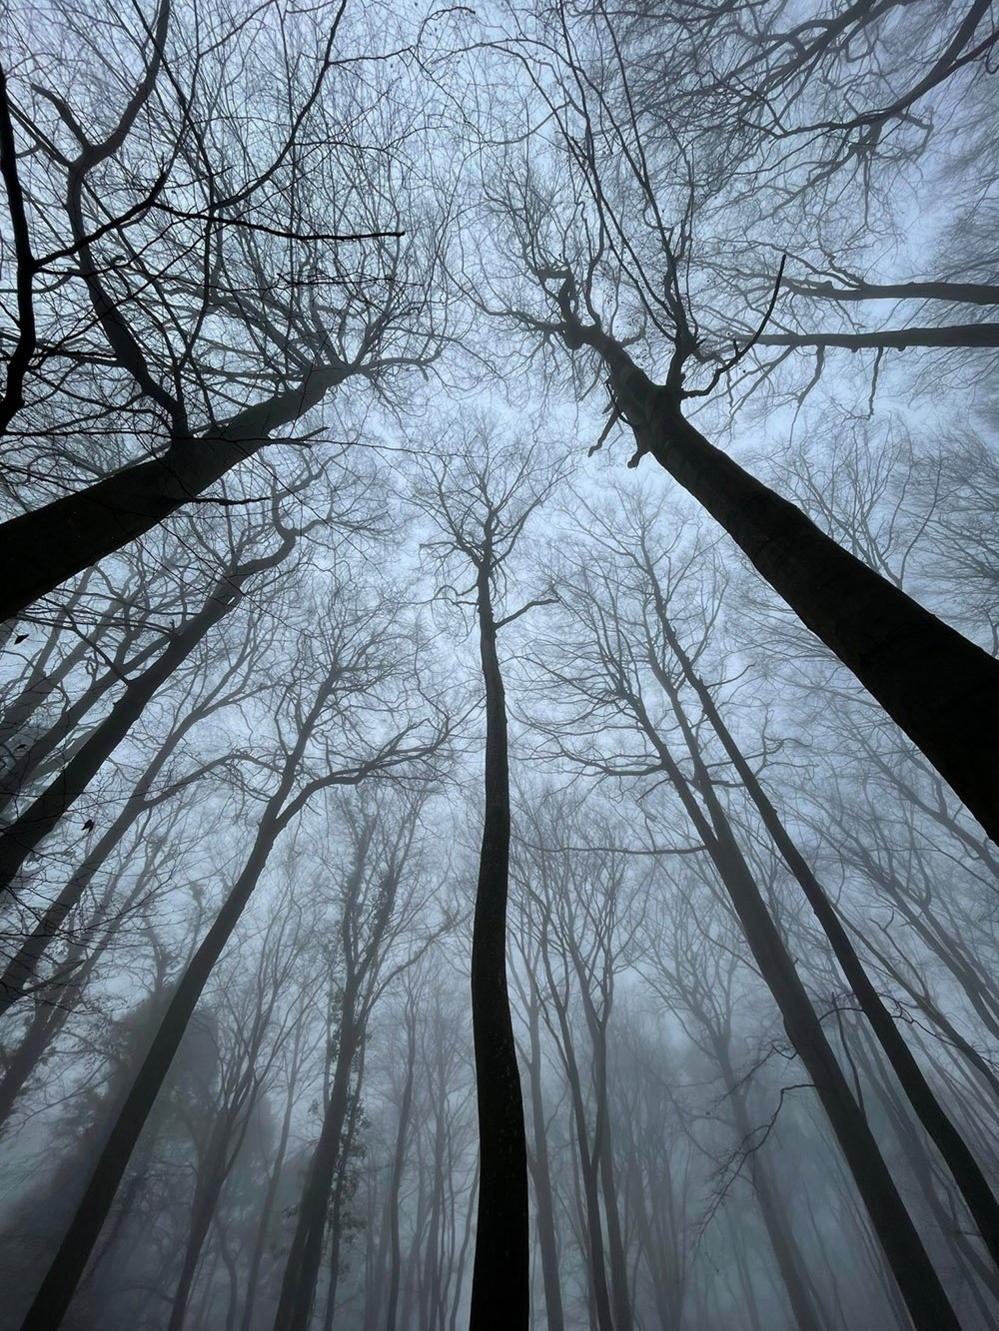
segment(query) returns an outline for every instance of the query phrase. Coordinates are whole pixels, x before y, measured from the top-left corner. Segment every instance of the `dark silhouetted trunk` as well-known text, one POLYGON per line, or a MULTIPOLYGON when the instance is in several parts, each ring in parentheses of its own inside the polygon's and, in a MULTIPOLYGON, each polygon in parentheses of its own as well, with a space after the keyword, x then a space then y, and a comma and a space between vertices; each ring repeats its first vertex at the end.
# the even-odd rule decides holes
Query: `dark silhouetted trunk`
POLYGON ((529 1318, 529 1228, 526 1137, 521 1087, 512 1024, 506 973, 507 909, 511 825, 505 695, 497 651, 497 633, 491 598, 489 553, 485 553, 478 571, 477 590, 481 663, 486 699, 486 740, 484 786, 484 821, 473 928, 471 986, 480 1151, 480 1178, 469 1331, 526 1331, 529 1318))
POLYGON ((899 350, 916 347, 955 348, 994 348, 999 346, 999 323, 971 323, 965 324, 883 330, 867 333, 765 334, 759 338, 760 345, 801 349, 811 348, 820 349, 835 347, 850 349, 899 350))
POLYGON ((33 928, 7 963, 0 978, 0 1017, 16 1002, 34 981, 39 964, 70 914, 78 904, 95 876, 136 821, 149 808, 148 799, 154 783, 165 764, 185 736, 201 717, 195 712, 188 715, 174 728, 162 747, 146 769, 122 810, 107 830, 97 841, 60 892, 39 915, 33 928))
POLYGON ((890 299, 901 300, 937 300, 965 304, 999 306, 999 286, 993 284, 949 281, 919 281, 895 283, 861 283, 848 287, 836 287, 829 283, 796 282, 785 277, 781 289, 796 294, 843 303, 890 299))
POLYGON ((323 1252, 323 1242, 335 1174, 340 1160, 345 1128, 350 1107, 350 1082, 353 1064, 363 1036, 351 1009, 357 995, 345 994, 336 1065, 319 1140, 313 1154, 305 1187, 298 1211, 295 1230, 286 1265, 273 1331, 305 1331, 309 1324, 323 1252))
POLYGON ((274 1161, 262 1202, 248 1272, 244 1309, 241 1321, 241 1331, 251 1331, 256 1295, 268 1232, 276 1201, 287 1151, 295 1102, 295 1091, 300 1064, 300 1054, 302 1038, 302 1022, 296 1024, 288 1089, 280 1134, 274 1161))
POLYGON ((286 824, 282 809, 291 789, 309 734, 332 682, 332 673, 302 725, 296 742, 285 763, 278 788, 264 808, 252 849, 238 880, 224 902, 215 921, 194 954, 178 984, 96 1164, 81 1201, 22 1326, 22 1331, 54 1331, 62 1322, 114 1200, 114 1196, 212 970, 234 930, 256 886, 277 836, 286 824))
POLYGON ((200 437, 175 439, 161 457, 127 466, 87 488, 0 524, 0 562, 6 573, 0 601, 0 620, 10 618, 75 574, 91 566, 160 523, 201 494, 234 467, 266 445, 273 432, 299 419, 347 376, 346 366, 316 368, 301 384, 242 410, 223 426, 200 437))
POLYGON ((202 1175, 198 1178, 191 1213, 187 1223, 187 1234, 183 1259, 167 1325, 167 1331, 182 1331, 200 1257, 226 1177, 225 1158, 226 1142, 212 1142, 209 1151, 209 1157, 202 1175))
POLYGON ((657 387, 634 363, 622 346, 600 330, 581 325, 565 297, 563 335, 570 349, 590 345, 606 362, 616 403, 634 431, 638 447, 635 461, 647 451, 722 525, 770 585, 862 683, 945 778, 994 839, 999 840, 999 663, 826 536, 801 510, 769 489, 706 439, 681 413, 677 387, 657 387))
MULTIPOLYGON (((802 1254, 789 1227, 785 1209, 774 1187, 769 1168, 758 1152, 753 1152, 750 1161, 751 1177, 758 1205, 797 1326, 800 1331, 822 1331, 823 1326, 812 1293, 807 1285, 802 1254)), ((745 1084, 735 1075, 726 1041, 712 1032, 712 1045, 721 1071, 740 1144, 745 1149, 754 1137, 746 1103, 745 1084)))
POLYGON ((359 1059, 356 1082, 352 1093, 332 1190, 332 1204, 330 1210, 330 1233, 329 1272, 325 1307, 322 1325, 324 1331, 332 1331, 341 1266, 340 1255, 343 1229, 344 1207, 347 1191, 349 1164, 362 1107, 361 1090, 363 1079, 364 1049, 362 1045, 359 1059))

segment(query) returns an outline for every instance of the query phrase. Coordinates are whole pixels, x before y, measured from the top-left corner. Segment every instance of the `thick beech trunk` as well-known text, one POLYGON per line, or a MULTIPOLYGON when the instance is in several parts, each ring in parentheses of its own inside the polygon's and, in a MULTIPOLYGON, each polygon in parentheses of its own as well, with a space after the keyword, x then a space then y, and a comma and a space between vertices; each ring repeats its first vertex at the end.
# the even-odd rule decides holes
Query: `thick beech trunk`
POLYGON ((471 986, 480 1151, 480 1183, 469 1331, 527 1331, 530 1309, 527 1156, 523 1105, 506 976, 507 909, 510 841, 510 805, 505 697, 496 644, 496 626, 491 601, 488 560, 484 559, 478 575, 478 606, 481 664, 486 695, 485 810, 473 928, 471 986))
POLYGON ((857 677, 937 769, 995 840, 999 840, 999 663, 826 536, 798 508, 768 488, 712 444, 681 414, 676 390, 654 385, 613 338, 570 320, 562 332, 570 349, 590 345, 607 363, 617 404, 635 432, 639 457, 647 451, 722 525, 766 580, 806 624, 857 677))
POLYGON ((160 523, 201 494, 234 467, 264 446, 274 431, 299 419, 347 376, 346 366, 316 368, 301 384, 240 412, 224 425, 199 437, 175 439, 161 457, 127 466, 87 488, 0 524, 0 565, 6 570, 0 599, 0 621, 12 617, 75 574, 91 566, 160 523))

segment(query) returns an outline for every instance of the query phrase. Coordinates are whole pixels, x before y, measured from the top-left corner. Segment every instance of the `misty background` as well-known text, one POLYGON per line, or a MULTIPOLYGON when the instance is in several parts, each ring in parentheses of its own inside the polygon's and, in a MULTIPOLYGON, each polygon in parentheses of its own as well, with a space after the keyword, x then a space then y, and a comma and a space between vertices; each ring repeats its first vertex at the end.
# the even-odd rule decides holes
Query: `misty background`
POLYGON ((3 1331, 491 1331, 865 1331, 999 1328, 999 770, 999 556, 996 12, 988 0, 497 0, 473 7, 346 0, 7 0, 2 9, 0 270, 2 650, 0 661, 0 1324, 3 1331))

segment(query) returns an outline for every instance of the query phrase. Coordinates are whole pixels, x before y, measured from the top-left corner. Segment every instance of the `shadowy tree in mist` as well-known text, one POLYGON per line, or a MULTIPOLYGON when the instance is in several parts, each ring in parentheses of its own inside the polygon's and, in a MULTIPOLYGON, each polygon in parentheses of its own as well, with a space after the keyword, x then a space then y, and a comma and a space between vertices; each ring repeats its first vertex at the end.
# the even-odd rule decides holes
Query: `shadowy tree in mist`
MULTIPOLYGON (((310 1159, 285 1268, 274 1324, 275 1331, 307 1331, 315 1298, 336 1171, 342 1166, 350 1105, 351 1074, 362 1055, 372 1011, 390 985, 420 958, 437 939, 434 930, 407 950, 397 950, 401 936, 414 932, 421 907, 425 907, 407 880, 416 874, 415 862, 420 852, 418 826, 425 800, 419 792, 391 797, 379 791, 367 797, 362 790, 355 802, 342 801, 338 813, 346 828, 349 859, 338 903, 337 960, 343 971, 339 997, 335 1065, 317 1140, 310 1159)), ((332 1217, 331 1279, 336 1275, 338 1232, 332 1217)), ((336 1286, 331 1284, 323 1323, 332 1324, 336 1286)))
MULTIPOLYGON (((15 107, 9 83, 0 102, 4 173, 14 211, 22 333, 30 306, 35 330, 8 386, 8 409, 23 397, 18 438, 28 476, 48 469, 48 449, 33 436, 70 431, 97 444, 92 455, 57 474, 63 497, 38 501, 33 484, 18 495, 23 512, 0 525, 0 553, 8 572, 0 605, 4 620, 198 498, 282 431, 303 421, 300 444, 310 439, 309 413, 344 382, 374 385, 387 397, 400 371, 432 364, 441 350, 447 296, 434 275, 447 227, 429 223, 424 200, 404 185, 409 139, 420 134, 418 116, 341 73, 342 47, 357 42, 379 72, 378 50, 363 50, 375 27, 354 29, 344 2, 325 4, 291 24, 275 3, 215 13, 216 23, 204 31, 193 12, 161 0, 153 21, 91 42, 86 12, 67 14, 48 40, 81 46, 89 104, 74 106, 40 69, 27 108, 15 107), (112 35, 141 60, 138 77, 115 50, 112 35), (267 133, 243 113, 250 103, 267 122, 267 133), (60 367, 50 389, 48 366, 60 367)), ((92 21, 101 28, 104 6, 96 6, 92 21)))
POLYGON ((442 535, 428 544, 454 601, 473 606, 479 630, 479 658, 485 698, 484 811, 472 940, 471 987, 480 1141, 480 1173, 470 1326, 476 1331, 495 1326, 527 1327, 530 1314, 529 1283, 528 1174, 523 1103, 507 983, 507 906, 509 889, 510 803, 507 708, 498 648, 499 631, 548 599, 532 600, 506 615, 497 613, 496 599, 505 592, 507 565, 528 522, 555 487, 557 469, 539 461, 536 450, 502 444, 484 428, 475 430, 437 462, 427 462, 428 477, 415 494, 416 502, 442 535), (475 579, 465 588, 462 578, 471 570, 475 579))
POLYGON ((353 604, 341 584, 339 605, 320 616, 309 606, 311 634, 301 638, 277 719, 274 761, 264 764, 277 778, 266 799, 245 865, 178 983, 91 1176, 76 1213, 25 1320, 24 1329, 58 1324, 66 1311, 109 1210, 127 1163, 207 980, 257 886, 277 838, 320 792, 337 785, 354 785, 405 764, 416 766, 430 759, 447 737, 448 720, 440 715, 430 721, 417 709, 409 716, 411 684, 399 680, 400 630, 389 630, 385 621, 397 609, 376 598, 367 600, 355 590, 353 604), (360 723, 367 709, 382 735, 372 740, 360 723), (395 711, 394 731, 387 731, 381 717, 395 711))
POLYGON ((712 766, 701 729, 682 698, 680 680, 661 665, 657 643, 646 636, 651 597, 633 603, 612 572, 590 574, 587 554, 581 552, 579 571, 564 574, 559 595, 574 616, 577 637, 562 636, 559 650, 551 643, 550 697, 566 709, 560 717, 541 726, 552 731, 560 758, 609 777, 666 777, 730 900, 756 964, 779 1009, 788 1037, 808 1072, 916 1327, 959 1326, 956 1314, 890 1172, 861 1106, 838 1062, 815 1007, 740 842, 739 832, 725 808, 723 785, 712 766), (627 719, 638 743, 638 751, 614 750, 610 721, 627 719), (602 736, 591 751, 580 750, 579 738, 602 736))
POLYGON ((992 836, 999 837, 999 664, 827 536, 806 515, 712 444, 690 420, 689 410, 713 395, 758 343, 778 303, 784 266, 782 260, 755 332, 737 342, 701 331, 692 284, 697 281, 699 205, 706 190, 684 149, 684 124, 675 118, 668 127, 674 162, 652 149, 657 137, 646 133, 614 19, 603 10, 574 19, 564 5, 552 16, 518 24, 499 45, 523 72, 555 133, 560 151, 546 156, 509 147, 493 151, 484 135, 486 212, 498 232, 495 245, 516 258, 506 281, 487 271, 477 291, 469 280, 465 290, 486 314, 503 318, 525 338, 562 347, 605 378, 612 406, 600 443, 619 420, 632 431, 636 446, 630 467, 649 453, 720 523, 777 593, 855 675, 937 768, 992 836), (643 369, 632 349, 643 342, 664 373, 643 369))

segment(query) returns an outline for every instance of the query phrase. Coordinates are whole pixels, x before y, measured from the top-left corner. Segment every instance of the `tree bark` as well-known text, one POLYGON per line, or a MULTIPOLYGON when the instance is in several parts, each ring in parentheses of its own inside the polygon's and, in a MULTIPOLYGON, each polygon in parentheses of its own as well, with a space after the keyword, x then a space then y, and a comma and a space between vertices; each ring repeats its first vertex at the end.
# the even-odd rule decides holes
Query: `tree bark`
POLYGON ((917 281, 894 283, 862 283, 849 287, 836 287, 829 283, 817 283, 797 282, 785 277, 781 288, 792 293, 843 303, 885 299, 902 300, 938 300, 964 304, 999 305, 999 286, 987 283, 940 281, 917 281))
POLYGON ((999 663, 826 536, 796 507, 769 489, 706 439, 681 413, 678 388, 656 386, 634 363, 623 348, 599 328, 583 326, 563 298, 564 323, 558 326, 569 349, 591 346, 607 364, 616 404, 634 431, 638 447, 634 464, 647 452, 722 525, 770 585, 861 682, 931 762, 995 840, 999 840, 999 663))
POLYGON ((485 809, 473 928, 471 986, 480 1151, 480 1177, 469 1331, 527 1331, 530 1311, 527 1155, 523 1103, 506 976, 507 907, 511 824, 505 696, 496 643, 497 630, 491 601, 490 560, 487 554, 478 568, 477 603, 480 632, 480 656, 486 698, 485 809))
POLYGON ((348 376, 348 366, 317 367, 302 383, 237 413, 228 422, 199 436, 174 439, 161 457, 133 464, 82 490, 0 524, 0 562, 6 571, 0 599, 0 621, 11 617, 79 572, 155 527, 265 445, 274 431, 299 419, 348 376))
POLYGON ((352 998, 345 995, 336 1066, 319 1140, 314 1152, 298 1213, 295 1231, 286 1264, 279 1301, 274 1320, 274 1331, 306 1331, 309 1324, 321 1262, 328 1207, 350 1105, 350 1079, 355 1057, 364 1033, 355 1023, 355 1014, 347 1010, 352 998))
POLYGON ((999 347, 999 323, 971 323, 933 327, 913 327, 865 333, 764 334, 757 339, 758 345, 799 349, 845 348, 854 351, 866 349, 885 350, 924 347, 966 349, 991 348, 999 347))

